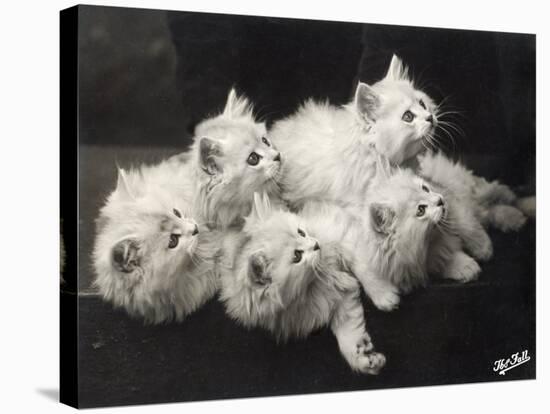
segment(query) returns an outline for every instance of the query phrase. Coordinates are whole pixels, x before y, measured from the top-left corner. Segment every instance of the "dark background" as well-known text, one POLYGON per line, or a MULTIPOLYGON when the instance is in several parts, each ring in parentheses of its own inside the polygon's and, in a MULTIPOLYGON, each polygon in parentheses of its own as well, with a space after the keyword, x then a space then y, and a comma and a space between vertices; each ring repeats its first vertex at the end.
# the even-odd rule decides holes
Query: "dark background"
MULTIPOLYGON (((353 374, 339 355, 335 341, 326 329, 303 341, 278 346, 270 336, 258 330, 247 332, 225 317, 221 305, 214 300, 181 324, 146 327, 89 294, 93 271, 90 260, 94 236, 94 218, 116 181, 116 162, 123 167, 156 161, 187 148, 194 125, 204 116, 221 110, 231 85, 254 100, 258 115, 269 123, 293 111, 307 97, 326 98, 337 105, 348 102, 358 79, 371 83, 383 77, 393 52, 409 65, 415 78, 437 102, 447 97, 452 107, 463 112, 456 120, 465 134, 445 143, 447 151, 487 178, 498 178, 525 194, 535 193, 535 36, 527 35, 175 12, 83 6, 78 6, 78 31, 79 239, 78 247, 79 325, 78 365, 80 405, 87 406, 220 398, 529 378, 535 376, 535 225, 532 221, 518 234, 491 233, 495 243, 495 258, 484 266, 480 281, 466 286, 443 282, 403 299, 401 309, 388 315, 376 310, 365 300, 367 318, 376 346, 389 358, 387 367, 378 378, 353 374), (500 377, 492 371, 493 361, 528 348, 533 361, 500 377)), ((69 300, 77 279, 70 273, 61 300, 69 300)))
POLYGON ((234 86, 252 99, 261 118, 270 122, 294 111, 299 103, 309 97, 327 99, 336 104, 346 103, 351 97, 358 79, 370 83, 383 78, 393 52, 397 53, 410 68, 414 78, 437 102, 447 97, 450 107, 463 113, 456 120, 466 134, 455 136, 456 145, 446 142, 450 155, 502 157, 501 168, 489 173, 517 186, 534 180, 535 128, 535 39, 533 35, 334 22, 99 7, 82 7, 80 25, 80 120, 80 143, 96 145, 132 145, 184 147, 188 144, 194 124, 205 116, 221 110, 230 87, 234 86))

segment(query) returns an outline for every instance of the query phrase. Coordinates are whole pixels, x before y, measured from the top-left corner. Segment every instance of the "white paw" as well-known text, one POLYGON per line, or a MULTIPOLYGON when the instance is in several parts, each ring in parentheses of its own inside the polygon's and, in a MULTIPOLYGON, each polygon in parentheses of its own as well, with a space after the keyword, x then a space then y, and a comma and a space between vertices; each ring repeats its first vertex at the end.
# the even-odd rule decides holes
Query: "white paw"
POLYGON ((472 256, 477 259, 483 261, 487 261, 491 259, 493 255, 493 245, 491 240, 488 235, 484 232, 480 232, 479 235, 473 243, 469 243, 472 245, 468 249, 472 256))
POLYGON ((377 375, 384 366, 386 362, 386 357, 382 354, 374 351, 373 345, 369 337, 365 336, 356 346, 356 356, 352 365, 353 369, 362 373, 374 375, 377 375))
POLYGON ((518 231, 525 223, 527 219, 525 215, 518 209, 514 207, 504 205, 494 206, 491 210, 492 214, 492 222, 495 227, 500 230, 504 232, 513 231, 518 231))
POLYGON ((446 278, 454 280, 463 283, 469 282, 477 279, 481 271, 479 264, 471 257, 461 252, 459 252, 454 256, 453 260, 449 264, 446 270, 444 275, 446 278))
POLYGON ((400 298, 396 291, 392 289, 384 289, 378 293, 370 295, 371 298, 375 306, 379 309, 383 311, 390 311, 395 309, 399 306, 400 298))

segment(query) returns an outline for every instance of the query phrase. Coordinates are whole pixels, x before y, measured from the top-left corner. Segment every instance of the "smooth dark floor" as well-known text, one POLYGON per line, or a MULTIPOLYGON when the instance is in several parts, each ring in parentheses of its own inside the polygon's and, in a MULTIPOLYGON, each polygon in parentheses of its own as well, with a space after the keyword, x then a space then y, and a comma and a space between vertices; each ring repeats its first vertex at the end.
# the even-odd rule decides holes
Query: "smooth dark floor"
MULTIPOLYGON (((463 285, 437 281, 431 286, 403 298, 400 308, 392 313, 379 312, 364 298, 368 327, 378 350, 387 356, 387 365, 378 377, 354 374, 339 354, 336 342, 329 330, 322 330, 306 339, 278 345, 267 333, 260 330, 248 331, 227 318, 220 303, 215 299, 181 323, 147 327, 94 296, 80 296, 79 301, 79 399, 82 407, 325 392, 411 386, 523 379, 535 378, 535 223, 531 221, 518 233, 507 234, 492 232, 496 256, 484 266, 479 282, 463 285), (531 361, 500 376, 493 371, 494 361, 524 350, 529 350, 531 361)), ((89 258, 93 244, 94 220, 105 196, 114 188, 116 175, 115 162, 124 167, 141 162, 155 162, 179 149, 139 149, 80 146, 80 216, 79 269, 81 293, 88 292, 92 274, 89 258)), ((62 293, 62 300, 68 300, 70 293, 62 293)), ((489 159, 483 165, 490 169, 489 159)))

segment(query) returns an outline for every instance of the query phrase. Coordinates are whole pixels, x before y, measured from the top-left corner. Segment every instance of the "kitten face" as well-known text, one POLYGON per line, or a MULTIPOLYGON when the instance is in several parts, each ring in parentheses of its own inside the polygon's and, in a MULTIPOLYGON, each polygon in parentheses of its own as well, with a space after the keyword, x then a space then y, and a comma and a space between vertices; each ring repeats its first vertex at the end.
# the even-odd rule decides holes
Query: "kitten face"
POLYGON ((197 126, 196 134, 199 138, 199 155, 200 163, 206 173, 222 179, 225 185, 231 184, 235 187, 245 187, 249 193, 261 190, 266 181, 275 178, 280 168, 282 158, 281 154, 273 145, 267 136, 265 124, 255 122, 249 103, 245 98, 238 98, 232 89, 229 95, 225 110, 220 116, 208 120, 197 126))
POLYGON ((370 205, 371 224, 376 232, 386 235, 392 234, 397 235, 398 242, 403 245, 424 245, 425 238, 434 226, 444 219, 446 214, 446 208, 445 201, 442 195, 431 190, 429 185, 408 170, 399 170, 388 178, 384 179, 374 188, 372 193, 377 200, 370 205))
POLYGON ((260 314, 271 313, 284 308, 302 294, 314 277, 314 268, 319 258, 320 252, 320 246, 316 239, 310 237, 297 216, 291 213, 277 210, 270 211, 267 201, 262 199, 263 207, 257 206, 251 215, 247 218, 244 230, 250 238, 246 248, 249 252, 245 283, 250 292, 249 298, 252 309, 256 309, 260 314))
POLYGON ((277 192, 282 159, 281 153, 275 148, 267 135, 265 124, 255 122, 251 107, 246 99, 237 97, 233 89, 229 95, 225 109, 221 115, 207 120, 198 125, 195 132, 197 136, 195 146, 198 153, 200 205, 206 219, 224 227, 228 227, 241 219, 251 211, 252 195, 255 191, 272 193, 277 192))
POLYGON ((371 86, 361 83, 357 87, 354 105, 362 121, 371 126, 377 137, 376 146, 395 163, 399 164, 419 153, 425 144, 422 140, 427 139, 434 133, 437 123, 437 107, 429 96, 416 88, 408 76, 408 71, 399 58, 394 55, 385 78, 371 86))
POLYGON ((110 266, 109 272, 104 269, 103 275, 109 274, 115 284, 125 280, 124 284, 134 287, 138 284, 146 284, 149 289, 161 288, 170 281, 193 254, 197 245, 198 226, 194 220, 185 216, 184 211, 180 210, 173 199, 164 192, 151 190, 138 196, 134 196, 124 177, 124 172, 120 171, 117 188, 102 211, 103 222, 100 233, 103 252, 95 252, 104 255, 102 262, 104 266, 110 266))
MULTIPOLYGON (((281 165, 281 155, 273 146, 264 132, 256 128, 228 127, 224 132, 225 138, 216 140, 208 137, 200 138, 200 147, 203 164, 207 165, 207 172, 225 177, 224 185, 230 184, 241 187, 246 187, 250 191, 261 190, 267 181, 276 177, 281 165)), ((210 130, 210 136, 216 136, 210 130)))

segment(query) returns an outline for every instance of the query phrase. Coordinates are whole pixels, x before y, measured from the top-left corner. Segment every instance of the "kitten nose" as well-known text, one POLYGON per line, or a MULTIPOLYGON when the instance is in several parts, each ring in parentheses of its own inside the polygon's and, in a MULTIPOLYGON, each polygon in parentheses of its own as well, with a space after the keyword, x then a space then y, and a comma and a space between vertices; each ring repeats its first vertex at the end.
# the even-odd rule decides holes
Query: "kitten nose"
POLYGON ((320 250, 320 246, 318 242, 316 242, 313 248, 314 251, 319 250, 320 250))
POLYGON ((192 233, 193 236, 197 235, 199 232, 198 226, 196 224, 192 233))
POLYGON ((280 152, 275 156, 274 161, 282 162, 281 161, 281 154, 280 152))
POLYGON ((427 121, 433 125, 434 121, 433 115, 431 113, 426 119, 427 121))
POLYGON ((444 202, 442 198, 440 197, 437 203, 437 206, 440 207, 444 205, 444 202))

